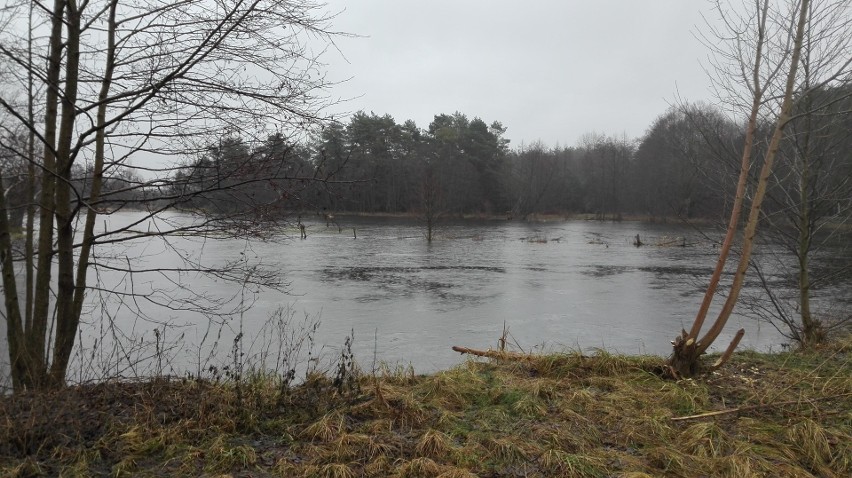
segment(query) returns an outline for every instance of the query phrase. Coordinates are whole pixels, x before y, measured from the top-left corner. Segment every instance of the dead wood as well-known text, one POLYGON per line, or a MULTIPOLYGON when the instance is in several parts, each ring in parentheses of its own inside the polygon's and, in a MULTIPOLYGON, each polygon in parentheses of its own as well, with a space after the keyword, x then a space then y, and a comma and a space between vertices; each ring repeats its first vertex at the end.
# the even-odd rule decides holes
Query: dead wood
POLYGON ((737 407, 730 409, 702 413, 693 415, 669 418, 672 421, 684 421, 718 416, 773 407, 779 407, 788 405, 811 404, 815 402, 844 397, 852 396, 852 392, 845 393, 827 396, 804 400, 793 400, 778 402, 773 402, 748 406, 737 407))
POLYGON ((489 358, 509 360, 534 360, 538 356, 528 354, 488 349, 490 350, 479 350, 458 346, 453 346, 452 350, 462 354, 467 354, 489 358))

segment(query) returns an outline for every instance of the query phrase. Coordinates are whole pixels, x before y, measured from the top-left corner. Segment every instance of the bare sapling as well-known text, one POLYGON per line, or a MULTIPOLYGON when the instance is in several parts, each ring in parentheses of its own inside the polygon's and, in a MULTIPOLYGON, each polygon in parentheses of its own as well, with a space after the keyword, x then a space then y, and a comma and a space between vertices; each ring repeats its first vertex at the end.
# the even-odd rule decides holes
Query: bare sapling
MULTIPOLYGON (((699 359, 719 336, 731 315, 739 297, 749 265, 761 212, 761 207, 786 125, 790 122, 798 68, 804 35, 809 15, 809 0, 803 0, 799 6, 795 30, 792 35, 792 50, 780 107, 776 117, 773 133, 765 154, 757 185, 754 191, 743 236, 740 256, 731 287, 724 305, 709 330, 699 339, 700 334, 735 238, 739 222, 740 209, 743 207, 759 112, 764 103, 764 95, 770 86, 775 72, 780 71, 780 67, 770 68, 773 72, 769 78, 760 78, 766 67, 762 62, 770 45, 767 36, 767 22, 770 12, 769 0, 757 5, 757 32, 754 38, 753 62, 750 69, 751 79, 749 90, 753 99, 747 126, 736 196, 726 234, 715 269, 698 313, 689 332, 684 331, 672 341, 674 349, 668 364, 668 371, 675 377, 687 377, 695 375, 699 370, 699 359)), ((744 335, 744 330, 740 329, 721 357, 712 367, 717 368, 725 363, 744 335)), ((740 65, 745 60, 739 56, 740 65)))

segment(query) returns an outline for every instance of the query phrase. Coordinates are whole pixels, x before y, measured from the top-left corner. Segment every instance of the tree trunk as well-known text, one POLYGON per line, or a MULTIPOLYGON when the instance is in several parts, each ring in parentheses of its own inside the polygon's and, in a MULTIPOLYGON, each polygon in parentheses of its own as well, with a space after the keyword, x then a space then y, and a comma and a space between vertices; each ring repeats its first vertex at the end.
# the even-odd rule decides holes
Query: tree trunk
POLYGON ((800 334, 801 340, 801 346, 806 347, 821 343, 824 338, 824 332, 820 322, 812 317, 810 303, 809 253, 811 245, 811 237, 812 229, 810 213, 809 190, 810 173, 809 169, 808 148, 810 126, 806 130, 805 146, 802 161, 802 168, 799 186, 799 193, 800 209, 798 229, 799 233, 797 248, 799 277, 798 281, 799 305, 802 329, 800 334))
POLYGON ((65 89, 62 99, 62 112, 57 153, 57 171, 55 215, 57 228, 58 276, 56 302, 56 333, 49 380, 51 386, 63 386, 65 382, 65 375, 75 339, 80 317, 74 313, 73 301, 75 289, 74 272, 74 212, 71 206, 71 168, 73 161, 71 154, 71 144, 76 114, 76 107, 80 51, 80 13, 77 9, 76 0, 67 0, 66 27, 67 31, 65 89))
POLYGON ((28 340, 28 347, 31 353, 30 360, 31 380, 24 385, 37 388, 45 383, 47 358, 45 354, 50 303, 51 279, 51 270, 53 259, 53 234, 56 174, 56 143, 58 107, 63 40, 62 32, 65 4, 64 0, 54 0, 50 41, 50 48, 46 80, 47 86, 46 99, 44 143, 42 170, 41 190, 38 196, 39 208, 39 222, 37 263, 33 301, 32 328, 28 340))
POLYGON ((113 0, 110 5, 108 24, 108 30, 106 62, 104 76, 99 94, 99 105, 97 111, 97 129, 95 141, 95 160, 90 195, 88 201, 82 243, 79 254, 76 281, 73 304, 73 314, 79 322, 85 296, 89 256, 94 242, 94 228, 97 215, 97 203, 100 197, 103 181, 103 174, 105 155, 105 129, 107 104, 106 100, 110 90, 115 62, 115 49, 116 11, 118 0, 113 0))
MULTIPOLYGON (((10 361, 14 391, 32 385, 33 377, 31 354, 27 347, 24 334, 13 261, 10 231, 10 225, 8 220, 5 194, 0 190, 0 266, 2 266, 2 276, 7 329, 7 339, 9 347, 10 361)), ((0 185, 3 181, 2 170, 0 167, 0 185)))
MULTIPOLYGON (((811 114, 807 114, 804 119, 805 125, 802 140, 803 144, 799 152, 800 164, 801 168, 798 187, 799 191, 798 237, 797 248, 799 280, 798 278, 799 308, 801 321, 800 346, 807 347, 820 343, 825 338, 820 321, 814 319, 811 313, 810 300, 810 289, 809 256, 814 227, 812 223, 810 193, 811 187, 811 138, 813 127, 811 114)), ((809 61, 806 56, 804 64, 805 83, 807 87, 810 83, 810 76, 809 61)), ((812 105, 812 95, 806 94, 804 98, 804 111, 811 111, 812 105)))
MULTIPOLYGON (((765 42, 765 29, 768 11, 768 0, 764 0, 760 18, 758 40, 752 75, 752 84, 753 100, 747 125, 740 170, 735 197, 727 230, 714 271, 695 320, 691 329, 686 338, 694 340, 689 346, 694 346, 703 325, 715 294, 736 235, 741 212, 743 206, 749 171, 759 110, 763 100, 764 87, 761 83, 759 75, 762 64, 763 50, 765 42)), ((690 357, 695 354, 688 351, 680 351, 690 357)))
MULTIPOLYGON (((32 333, 33 322, 34 264, 34 225, 36 210, 35 206, 36 178, 35 131, 31 128, 28 135, 27 152, 28 157, 26 203, 25 246, 25 283, 26 295, 25 299, 24 332, 27 336, 32 333)), ((35 124, 34 104, 35 100, 34 95, 33 50, 33 17, 34 3, 31 2, 28 23, 28 40, 27 63, 28 67, 27 84, 28 97, 27 101, 28 115, 27 119, 30 125, 35 124)))
MULTIPOLYGON (((800 58, 809 5, 809 0, 803 0, 800 7, 793 48, 781 109, 777 119, 775 128, 761 170, 757 186, 752 201, 748 221, 746 225, 740 259, 729 294, 717 319, 701 340, 696 340, 694 335, 700 331, 703 318, 697 318, 690 333, 685 333, 673 342, 674 351, 669 363, 672 369, 685 375, 694 374, 698 366, 698 359, 712 344, 721 332, 730 316, 739 297, 750 260, 761 212, 762 201, 765 196, 768 182, 784 131, 791 118, 793 92, 800 58)), ((756 67, 753 73, 757 79, 759 71, 756 67)), ((735 206, 732 218, 738 213, 735 206)), ((763 13, 765 19, 766 8, 763 13)))

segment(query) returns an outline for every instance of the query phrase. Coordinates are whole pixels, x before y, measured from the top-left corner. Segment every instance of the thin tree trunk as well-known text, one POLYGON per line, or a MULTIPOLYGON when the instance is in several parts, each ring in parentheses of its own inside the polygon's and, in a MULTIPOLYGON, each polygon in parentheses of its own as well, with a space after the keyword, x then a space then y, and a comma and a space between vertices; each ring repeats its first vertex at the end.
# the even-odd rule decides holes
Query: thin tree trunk
MULTIPOLYGON (((797 249, 799 276, 798 282, 799 302, 801 324, 800 345, 806 347, 819 343, 823 340, 820 322, 812 317, 810 303, 809 253, 811 248, 812 234, 810 193, 811 183, 811 143, 813 127, 811 113, 804 116, 805 122, 803 140, 803 145, 799 152, 800 162, 799 192, 798 237, 797 249)), ((804 55, 802 66, 804 74, 805 90, 809 89, 811 82, 809 50, 804 55)), ((813 106, 812 94, 805 94, 803 107, 804 111, 810 112, 813 106)))
POLYGON ((728 297, 716 321, 699 343, 697 347, 698 354, 704 353, 720 334, 731 314, 741 291, 753 249, 756 232, 760 217, 762 202, 765 196, 769 179, 785 128, 791 119, 792 107, 792 100, 802 47, 805 28, 807 23, 809 0, 802 0, 794 42, 793 51, 780 113, 776 125, 760 174, 757 186, 752 202, 748 221, 744 234, 743 246, 740 259, 728 297))
POLYGON ((761 83, 759 76, 762 63, 763 48, 765 43, 765 28, 768 11, 768 0, 764 0, 761 12, 754 66, 752 72, 752 90, 753 100, 747 126, 739 176, 735 197, 729 222, 726 233, 715 268, 698 313, 692 327, 685 340, 696 340, 706 319, 708 311, 714 297, 735 238, 744 201, 746 187, 747 185, 758 115, 763 98, 764 87, 761 83))
POLYGON ((56 142, 59 90, 63 44, 62 33, 65 2, 61 0, 54 0, 50 44, 50 50, 46 80, 47 86, 45 112, 44 152, 43 156, 41 190, 39 196, 39 216, 38 255, 33 303, 33 316, 31 333, 28 338, 28 347, 31 353, 31 374, 29 386, 41 386, 46 378, 46 351, 47 329, 50 302, 51 270, 53 255, 53 216, 55 204, 56 142))
MULTIPOLYGON (((25 313, 24 317, 25 325, 24 333, 28 336, 32 333, 33 323, 34 261, 34 242, 35 196, 36 183, 35 132, 31 127, 28 134, 27 152, 28 165, 27 172, 26 203, 25 249, 25 288, 26 292, 25 303, 25 313)), ((35 125, 34 104, 34 79, 32 55, 33 37, 33 22, 34 3, 30 3, 28 38, 28 77, 27 81, 28 101, 28 121, 30 125, 35 125)))
MULTIPOLYGON (((24 334, 16 283, 10 232, 10 225, 7 214, 7 207, 4 191, 0 190, 0 267, 2 267, 2 279, 6 314, 7 334, 13 383, 13 389, 17 391, 30 385, 32 377, 29 356, 24 338, 24 334)), ((0 186, 3 182, 2 168, 0 168, 0 186)))
POLYGON ((73 304, 73 315, 79 319, 85 296, 89 256, 94 242, 94 228, 97 215, 96 205, 99 199, 103 181, 103 173, 105 150, 105 131, 107 99, 112 81, 115 61, 115 36, 116 24, 115 19, 118 0, 113 0, 110 5, 108 29, 106 60, 107 61, 98 100, 99 104, 97 112, 97 129, 95 145, 95 159, 90 197, 89 197, 82 244, 80 250, 78 262, 75 294, 73 304))
POLYGON ((751 83, 752 103, 747 124, 740 169, 734 202, 731 209, 731 214, 717 262, 696 317, 689 332, 683 331, 673 342, 673 352, 669 362, 676 376, 691 376, 697 372, 698 358, 702 352, 698 350, 698 336, 706 320, 707 314, 714 298, 725 266, 735 239, 743 206, 750 167, 758 116, 765 89, 760 77, 766 34, 765 30, 769 7, 769 0, 764 0, 760 7, 757 41, 755 47, 755 58, 751 73, 751 83))
MULTIPOLYGON (((808 253, 811 239, 810 235, 809 212, 806 205, 802 211, 803 215, 801 219, 802 226, 808 229, 801 229, 799 237, 799 282, 798 280, 800 314, 802 325, 802 346, 808 346, 813 345, 822 341, 821 327, 818 321, 813 318, 810 306, 810 294, 809 261, 808 253)), ((805 191, 801 195, 806 196, 805 191)))
MULTIPOLYGON (((810 121, 810 115, 806 117, 807 124, 805 131, 804 146, 801 156, 801 171, 799 181, 799 208, 798 226, 799 232, 797 249, 799 275, 798 284, 800 315, 802 324, 801 345, 806 346, 812 345, 821 341, 819 323, 812 318, 810 304, 809 253, 811 245, 811 226, 809 194, 810 182, 810 172, 809 155, 811 126, 810 121)), ((805 106, 810 109, 810 104, 805 106)))
POLYGON ((64 386, 65 373, 75 341, 79 317, 74 314, 73 300, 75 288, 74 273, 74 213, 71 206, 71 168, 73 161, 71 153, 71 144, 76 114, 76 106, 80 51, 80 13, 77 9, 76 0, 67 0, 67 11, 66 20, 67 30, 66 55, 65 93, 62 99, 62 114, 57 151, 57 172, 55 213, 57 228, 57 242, 58 268, 56 306, 57 313, 56 332, 50 374, 50 386, 64 386))

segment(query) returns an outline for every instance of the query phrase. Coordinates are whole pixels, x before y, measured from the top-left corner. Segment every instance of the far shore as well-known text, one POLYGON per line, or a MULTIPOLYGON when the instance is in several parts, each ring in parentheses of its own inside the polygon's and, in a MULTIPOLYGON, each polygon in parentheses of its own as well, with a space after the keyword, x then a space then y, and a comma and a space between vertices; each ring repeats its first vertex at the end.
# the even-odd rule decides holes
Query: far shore
MULTIPOLYGON (((631 214, 603 215, 592 213, 536 213, 525 216, 518 216, 506 213, 502 214, 484 213, 465 213, 463 214, 446 214, 439 217, 438 222, 460 220, 537 222, 542 223, 572 221, 630 222, 637 222, 653 224, 713 225, 721 221, 708 218, 685 218, 674 216, 655 216, 631 214)), ((287 216, 317 217, 337 219, 350 217, 369 218, 396 218, 417 220, 423 218, 419 212, 375 212, 341 211, 332 212, 320 211, 290 211, 287 216)))

